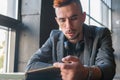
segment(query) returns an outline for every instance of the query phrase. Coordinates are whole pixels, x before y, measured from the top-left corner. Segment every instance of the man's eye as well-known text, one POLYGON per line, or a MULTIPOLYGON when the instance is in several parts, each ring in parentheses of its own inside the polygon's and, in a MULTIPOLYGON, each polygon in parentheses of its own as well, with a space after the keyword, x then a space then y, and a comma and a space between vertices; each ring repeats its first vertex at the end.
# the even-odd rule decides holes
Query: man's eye
POLYGON ((59 22, 65 22, 65 19, 59 19, 59 22))
POLYGON ((69 19, 73 20, 76 20, 77 18, 77 16, 74 16, 69 19))

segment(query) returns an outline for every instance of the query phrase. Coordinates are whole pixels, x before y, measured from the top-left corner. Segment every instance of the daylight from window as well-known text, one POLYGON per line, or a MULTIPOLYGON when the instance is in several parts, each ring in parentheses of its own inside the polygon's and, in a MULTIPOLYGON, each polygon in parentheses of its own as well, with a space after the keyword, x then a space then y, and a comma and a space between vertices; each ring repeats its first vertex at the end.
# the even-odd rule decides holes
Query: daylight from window
MULTIPOLYGON (((0 26, 0 72, 4 72, 5 56, 6 54, 5 50, 6 52, 5 48, 6 50, 6 35, 7 31, 3 29, 2 28, 4 27, 0 26)), ((6 15, 7 11, 6 12, 7 8, 7 0, 0 0, 0 14, 5 15, 6 15)))
MULTIPOLYGON (((3 72, 3 73, 6 72, 10 72, 11 71, 12 73, 14 66, 14 57, 13 59, 14 56, 12 56, 12 59, 11 56, 12 55, 15 53, 13 52, 9 52, 13 50, 11 49, 15 49, 13 47, 11 48, 10 49, 11 45, 10 47, 11 43, 10 45, 11 41, 10 43, 11 39, 10 40, 11 36, 13 37, 13 34, 12 36, 11 33, 11 28, 8 28, 11 26, 7 25, 9 26, 0 25, 0 73, 3 72)), ((3 16, 1 15, 6 16, 12 18, 17 19, 18 5, 18 0, 0 0, 0 15, 3 16)), ((7 20, 3 21, 6 23, 7 23, 7 20)))
POLYGON ((3 71, 4 66, 3 68, 4 65, 5 57, 6 53, 5 55, 6 51, 5 53, 6 45, 6 30, 0 29, 0 72, 4 72, 3 71))
POLYGON ((80 0, 82 4, 83 7, 83 11, 87 12, 85 13, 87 14, 85 23, 88 24, 97 26, 102 27, 100 26, 107 27, 110 29, 111 29, 111 0, 80 0))
MULTIPOLYGON (((87 13, 85 14, 92 16, 92 17, 100 22, 101 22, 101 9, 100 0, 89 0, 91 1, 87 0, 81 0, 82 5, 83 7, 83 11, 87 13), (97 4, 94 4, 95 3, 97 4)), ((88 20, 89 19, 86 19, 85 23, 89 24, 93 24, 97 26, 98 26, 98 24, 91 20, 90 21, 89 23, 88 20)), ((87 18, 89 17, 85 17, 87 18)))

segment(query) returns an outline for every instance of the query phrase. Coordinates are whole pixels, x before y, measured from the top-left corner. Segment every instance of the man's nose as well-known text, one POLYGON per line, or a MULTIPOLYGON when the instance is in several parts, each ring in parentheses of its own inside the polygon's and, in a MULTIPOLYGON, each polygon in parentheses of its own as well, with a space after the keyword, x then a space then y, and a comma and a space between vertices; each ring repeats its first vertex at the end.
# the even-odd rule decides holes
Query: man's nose
POLYGON ((66 28, 71 28, 72 26, 72 24, 70 20, 68 18, 66 21, 66 28))

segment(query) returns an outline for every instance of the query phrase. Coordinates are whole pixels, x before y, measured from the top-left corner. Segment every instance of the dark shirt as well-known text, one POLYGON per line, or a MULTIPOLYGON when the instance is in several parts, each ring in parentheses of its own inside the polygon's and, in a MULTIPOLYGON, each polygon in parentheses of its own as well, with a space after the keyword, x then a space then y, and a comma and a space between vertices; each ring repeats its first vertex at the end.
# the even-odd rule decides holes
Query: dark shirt
POLYGON ((79 60, 80 58, 81 63, 84 63, 84 58, 83 60, 84 56, 83 52, 84 50, 84 41, 82 40, 75 44, 72 43, 65 39, 64 44, 64 57, 70 55, 80 57, 79 60))

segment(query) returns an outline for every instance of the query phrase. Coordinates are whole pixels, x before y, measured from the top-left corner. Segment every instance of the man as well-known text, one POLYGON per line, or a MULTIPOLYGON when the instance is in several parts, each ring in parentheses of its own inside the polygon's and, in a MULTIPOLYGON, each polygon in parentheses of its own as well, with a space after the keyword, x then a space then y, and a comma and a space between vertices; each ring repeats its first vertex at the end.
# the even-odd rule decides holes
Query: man
POLYGON ((59 26, 60 30, 53 30, 50 35, 50 36, 43 46, 32 56, 27 66, 27 71, 32 69, 36 69, 48 66, 51 66, 53 63, 53 66, 60 69, 60 73, 61 77, 62 80, 112 80, 115 74, 115 69, 116 67, 114 59, 112 44, 111 36, 110 31, 106 28, 101 28, 93 26, 89 26, 85 24, 84 23, 86 15, 86 13, 82 11, 82 9, 81 4, 79 0, 54 0, 53 8, 54 7, 55 8, 56 18, 55 18, 59 26))

